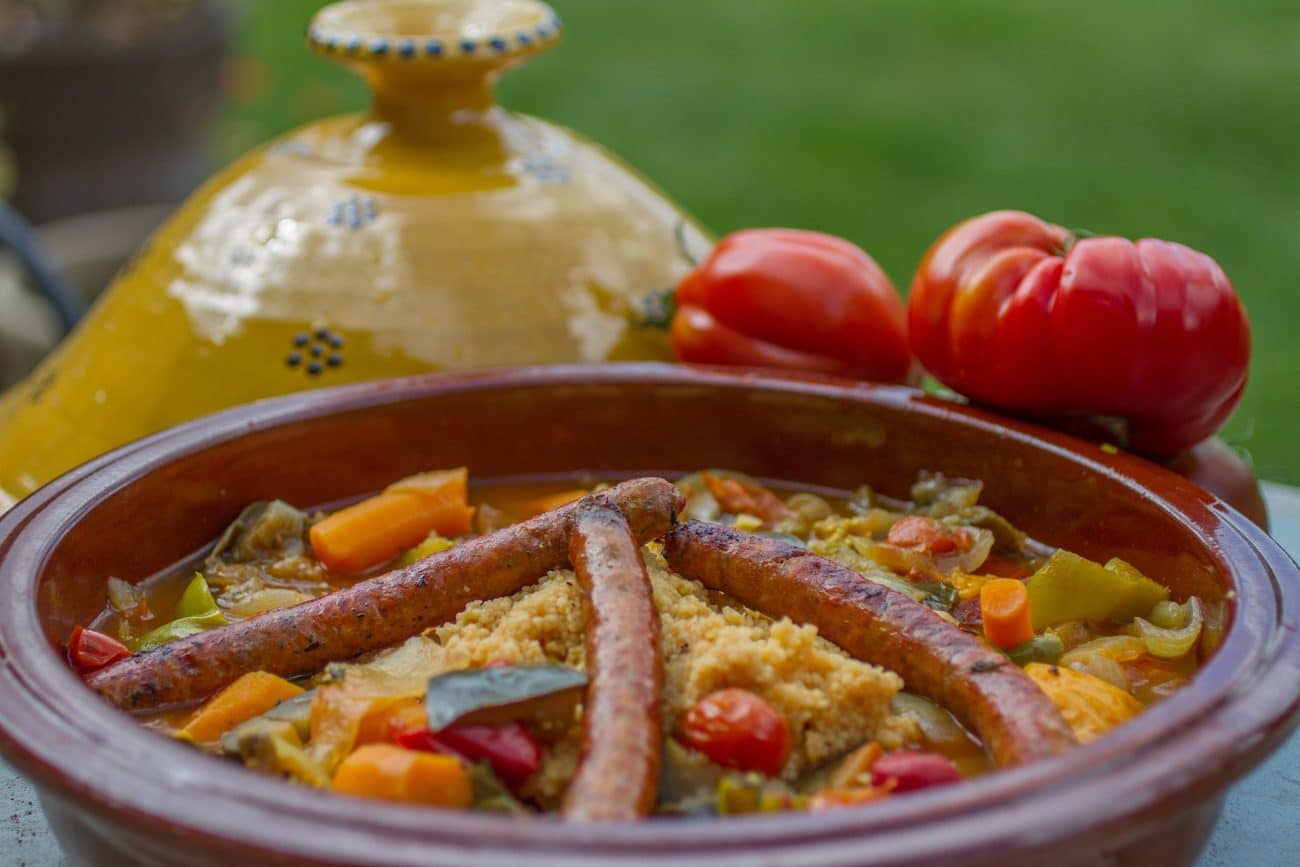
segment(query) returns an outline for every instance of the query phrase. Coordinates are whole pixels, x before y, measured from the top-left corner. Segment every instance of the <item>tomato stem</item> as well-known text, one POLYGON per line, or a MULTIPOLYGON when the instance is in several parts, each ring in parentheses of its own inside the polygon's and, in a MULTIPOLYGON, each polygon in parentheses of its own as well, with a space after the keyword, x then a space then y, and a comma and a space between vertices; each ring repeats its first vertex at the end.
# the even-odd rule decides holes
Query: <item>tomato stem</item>
MULTIPOLYGON (((642 297, 639 308, 633 311, 631 318, 633 327, 645 329, 669 330, 676 311, 676 288, 652 290, 642 297)), ((674 230, 674 238, 679 255, 693 269, 699 266, 699 259, 690 252, 686 237, 686 221, 679 218, 674 230)))
POLYGON ((644 295, 631 317, 633 327, 644 329, 656 329, 666 331, 670 328, 676 312, 676 289, 664 289, 652 290, 644 295))
POLYGON ((1067 234, 1059 250, 1059 255, 1065 256, 1078 241, 1086 239, 1099 237, 1098 233, 1085 229, 1076 229, 1067 230, 1067 234))

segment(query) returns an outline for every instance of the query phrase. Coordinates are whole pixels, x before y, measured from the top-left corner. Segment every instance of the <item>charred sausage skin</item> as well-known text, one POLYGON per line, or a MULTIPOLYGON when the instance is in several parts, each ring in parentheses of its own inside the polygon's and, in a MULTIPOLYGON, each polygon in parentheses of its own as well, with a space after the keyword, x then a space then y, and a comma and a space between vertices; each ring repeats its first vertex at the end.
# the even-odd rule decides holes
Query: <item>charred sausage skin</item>
POLYGON ((584 597, 588 683, 583 708, 581 760, 566 792, 562 814, 569 821, 630 821, 646 816, 655 804, 662 741, 661 706, 663 671, 660 649, 660 625, 652 585, 637 543, 621 512, 606 505, 592 505, 577 514, 569 555, 584 597))
POLYGON ((122 660, 89 676, 87 685, 120 708, 135 711, 191 702, 211 694, 247 672, 259 670, 290 677, 311 673, 330 663, 388 647, 448 620, 473 601, 510 595, 567 563, 569 540, 577 514, 596 504, 622 511, 636 539, 649 542, 670 529, 683 504, 680 493, 664 479, 645 478, 628 481, 537 517, 469 541, 408 567, 390 572, 313 600, 172 642, 157 649, 122 660))
POLYGON ((823 636, 856 658, 897 672, 911 690, 944 706, 980 736, 998 766, 1009 767, 1062 753, 1078 743, 1054 704, 1014 662, 952 625, 929 608, 829 560, 783 542, 721 526, 691 522, 676 527, 663 539, 666 559, 673 570, 772 616, 787 616, 797 622, 815 625, 823 636))

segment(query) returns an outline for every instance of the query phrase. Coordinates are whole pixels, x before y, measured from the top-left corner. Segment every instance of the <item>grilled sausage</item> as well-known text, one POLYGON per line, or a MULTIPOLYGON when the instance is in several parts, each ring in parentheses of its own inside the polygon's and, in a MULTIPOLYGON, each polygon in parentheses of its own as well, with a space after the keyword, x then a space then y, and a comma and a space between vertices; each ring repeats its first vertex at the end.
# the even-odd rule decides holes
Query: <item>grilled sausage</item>
POLYGON ((652 586, 638 547, 621 513, 609 506, 597 505, 585 509, 576 517, 569 555, 584 595, 588 683, 583 708, 581 760, 564 796, 563 815, 569 821, 631 821, 647 815, 655 802, 662 736, 660 710, 663 677, 660 650, 660 626, 652 586))
POLYGON ((597 503, 624 511, 635 538, 647 542, 667 532, 683 504, 677 489, 662 479, 646 478, 629 481, 561 508, 470 541, 416 563, 319 598, 182 639, 112 665, 89 676, 87 685, 124 710, 142 710, 187 702, 207 696, 249 671, 262 670, 288 677, 314 672, 329 663, 392 645, 452 618, 472 601, 510 595, 567 563, 569 538, 577 513, 597 503))
POLYGON ((765 613, 816 626, 822 635, 856 658, 898 672, 908 688, 946 707, 979 735, 999 766, 1011 766, 1062 753, 1078 743, 1054 704, 1014 663, 947 622, 931 609, 831 561, 782 542, 720 526, 691 522, 675 528, 664 538, 665 556, 673 570, 765 613))

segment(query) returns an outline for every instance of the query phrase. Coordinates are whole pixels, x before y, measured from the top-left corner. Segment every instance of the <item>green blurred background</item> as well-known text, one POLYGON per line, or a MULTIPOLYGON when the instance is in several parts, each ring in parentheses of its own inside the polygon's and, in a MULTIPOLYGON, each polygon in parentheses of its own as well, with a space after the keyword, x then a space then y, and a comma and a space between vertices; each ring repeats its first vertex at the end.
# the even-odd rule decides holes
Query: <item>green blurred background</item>
MULTIPOLYGON (((567 28, 561 46, 505 79, 500 94, 506 106, 557 121, 600 141, 652 178, 719 234, 746 225, 787 225, 820 229, 849 237, 873 253, 902 289, 929 241, 958 219, 994 208, 1021 208, 1075 228, 1178 240, 1215 256, 1230 275, 1250 311, 1256 345, 1249 389, 1225 436, 1251 453, 1261 476, 1300 484, 1300 338, 1300 293, 1293 282, 1300 271, 1300 12, 1292 0, 1097 0, 1083 5, 1012 0, 657 0, 653 2, 554 0, 567 28)), ((350 74, 308 54, 298 39, 319 0, 239 0, 239 36, 216 148, 223 161, 279 132, 326 114, 363 107, 366 91, 350 74)))

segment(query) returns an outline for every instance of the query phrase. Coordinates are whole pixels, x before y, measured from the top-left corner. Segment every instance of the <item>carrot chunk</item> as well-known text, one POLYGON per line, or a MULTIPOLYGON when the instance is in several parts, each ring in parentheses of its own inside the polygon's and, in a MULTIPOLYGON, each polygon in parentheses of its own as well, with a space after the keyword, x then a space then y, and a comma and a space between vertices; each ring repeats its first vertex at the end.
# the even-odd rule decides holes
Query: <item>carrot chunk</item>
POLYGON ((590 492, 584 489, 573 489, 543 496, 529 501, 526 505, 527 513, 532 517, 561 507, 582 498, 590 492))
POLYGON ((243 675, 198 709, 181 730, 182 734, 197 743, 215 742, 236 726, 270 710, 277 704, 302 693, 302 688, 278 676, 262 671, 254 671, 243 675))
POLYGON ((754 482, 703 472, 701 476, 710 492, 723 510, 732 514, 748 514, 760 518, 769 527, 790 516, 792 511, 781 498, 770 490, 754 482))
POLYGON ((370 744, 359 748, 342 761, 333 778, 332 789, 343 794, 453 808, 465 808, 471 805, 473 798, 472 786, 467 773, 459 761, 453 757, 406 749, 390 744, 370 744))
POLYGON ((1010 649, 1032 639, 1034 635, 1028 592, 1022 581, 1006 578, 996 578, 985 583, 980 591, 980 605, 985 636, 993 645, 1003 649, 1010 649))
POLYGON ((392 743, 397 734, 408 731, 425 729, 427 725, 427 717, 423 698, 405 697, 386 704, 381 704, 361 718, 354 744, 361 745, 372 743, 392 743))
POLYGON ((420 474, 396 483, 380 494, 334 513, 311 527, 310 539, 315 556, 331 570, 344 573, 361 572, 392 560, 404 549, 417 545, 435 532, 449 538, 470 533, 473 510, 468 504, 467 469, 463 468, 420 474))

